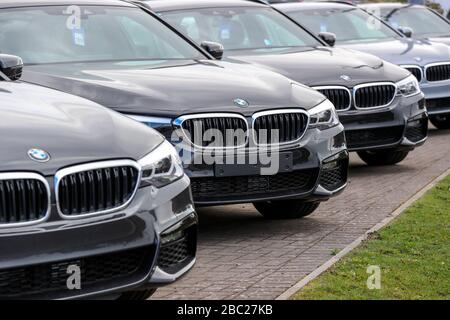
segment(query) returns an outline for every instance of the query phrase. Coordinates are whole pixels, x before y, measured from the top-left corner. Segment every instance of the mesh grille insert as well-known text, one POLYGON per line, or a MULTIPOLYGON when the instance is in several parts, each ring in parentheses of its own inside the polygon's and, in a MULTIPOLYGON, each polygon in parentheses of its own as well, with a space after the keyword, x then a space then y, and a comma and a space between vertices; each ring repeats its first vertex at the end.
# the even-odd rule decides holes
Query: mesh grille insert
POLYGON ((77 294, 82 293, 96 286, 101 286, 101 290, 108 286, 108 283, 119 281, 131 281, 134 275, 139 276, 148 271, 143 269, 150 268, 152 258, 154 251, 152 247, 143 247, 125 251, 63 261, 9 269, 0 270, 0 298, 12 298, 25 295, 30 296, 37 295, 42 298, 41 294, 69 294, 67 287, 67 281, 68 277, 67 270, 68 266, 73 265, 80 267, 82 288, 77 294))
POLYGON ((341 187, 346 183, 347 179, 348 172, 347 167, 348 161, 339 161, 337 166, 334 168, 321 171, 320 181, 320 185, 330 191, 335 190, 341 187))
POLYGON ((318 173, 316 169, 310 169, 306 170, 301 170, 288 173, 281 173, 274 175, 240 176, 228 177, 192 178, 191 183, 194 201, 198 202, 221 201, 229 199, 235 200, 252 199, 252 198, 265 197, 279 193, 287 194, 288 192, 297 193, 309 191, 314 185, 316 181, 318 173))
POLYGON ((413 142, 417 142, 422 140, 427 137, 428 129, 428 124, 427 120, 420 120, 415 124, 413 125, 409 124, 406 129, 406 133, 405 135, 409 140, 413 142))
POLYGON ((348 148, 351 149, 367 147, 379 146, 384 145, 393 144, 397 142, 402 138, 404 130, 404 126, 395 126, 393 127, 386 127, 369 129, 357 130, 350 130, 345 132, 347 143, 348 148))

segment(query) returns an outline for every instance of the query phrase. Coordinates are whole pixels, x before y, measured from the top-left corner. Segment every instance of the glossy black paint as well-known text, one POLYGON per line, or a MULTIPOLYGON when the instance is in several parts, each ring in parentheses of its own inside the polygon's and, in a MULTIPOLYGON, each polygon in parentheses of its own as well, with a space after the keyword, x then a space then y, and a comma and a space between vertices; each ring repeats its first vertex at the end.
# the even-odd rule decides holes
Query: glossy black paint
POLYGON ((224 48, 222 44, 208 41, 204 41, 201 43, 201 47, 203 48, 216 59, 221 60, 223 56, 224 48))
POLYGON ((318 34, 319 38, 320 38, 330 46, 332 47, 334 46, 336 41, 336 36, 332 33, 326 32, 322 32, 318 34))
POLYGON ((293 96, 292 81, 278 74, 248 65, 239 65, 213 60, 205 60, 200 61, 188 60, 163 61, 159 63, 151 62, 140 62, 135 65, 116 63, 89 63, 41 65, 29 65, 24 72, 23 79, 28 82, 46 86, 78 95, 120 112, 131 114, 173 117, 191 113, 220 111, 252 113, 256 110, 263 110, 274 106, 281 107, 289 107, 298 106, 309 109, 324 100, 323 96, 306 87, 295 86, 301 94, 293 96), (238 108, 232 103, 237 97, 250 102, 250 108, 244 109, 238 108))
POLYGON ((4 54, 0 54, 0 79, 7 80, 16 80, 20 79, 22 73, 23 63, 22 59, 20 57, 9 55, 4 54))
POLYGON ((309 86, 323 86, 334 85, 352 87, 362 83, 388 81, 396 82, 403 79, 409 75, 408 71, 397 67, 374 56, 341 48, 319 47, 313 48, 302 48, 286 49, 283 53, 265 54, 256 54, 250 51, 239 51, 239 53, 229 52, 225 52, 225 56, 229 61, 250 63, 276 71, 286 76, 309 86), (345 80, 340 76, 345 75, 350 76, 350 80, 345 80))

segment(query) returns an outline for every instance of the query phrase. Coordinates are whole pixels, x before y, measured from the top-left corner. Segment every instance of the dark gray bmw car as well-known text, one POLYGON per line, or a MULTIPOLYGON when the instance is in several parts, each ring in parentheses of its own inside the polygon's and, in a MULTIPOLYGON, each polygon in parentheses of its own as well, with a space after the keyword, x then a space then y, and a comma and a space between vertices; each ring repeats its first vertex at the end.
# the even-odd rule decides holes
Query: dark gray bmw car
POLYGON ((46 299, 103 298, 144 299, 150 296, 156 288, 173 282, 186 273, 195 263, 197 222, 189 186, 189 178, 184 174, 176 150, 156 131, 87 100, 49 89, 16 81, 21 75, 21 60, 12 56, 0 55, 0 131, 2 149, 7 150, 0 157, 0 299, 46 299))
MULTIPOLYGON (((244 66, 250 63, 254 65, 278 72, 292 79, 317 89, 332 101, 344 126, 349 150, 358 152, 359 156, 368 164, 379 165, 395 164, 403 160, 411 150, 425 142, 427 135, 427 115, 422 94, 417 81, 409 72, 374 56, 350 50, 329 47, 324 41, 305 30, 296 23, 267 5, 258 2, 237 0, 168 0, 164 1, 148 1, 147 4, 164 19, 201 45, 205 40, 224 44, 224 59, 244 66)), ((329 34, 322 34, 323 39, 327 40, 329 34)))
MULTIPOLYGON (((197 205, 211 205, 237 203, 253 203, 264 216, 272 218, 298 218, 312 213, 321 202, 329 199, 343 190, 347 183, 348 154, 342 125, 339 121, 332 103, 319 93, 279 74, 252 66, 217 61, 206 51, 178 33, 148 10, 124 1, 109 0, 99 1, 95 0, 13 1, 9 0, 0 2, 0 47, 2 51, 21 55, 27 67, 22 78, 27 82, 42 85, 81 96, 125 114, 158 130, 178 148, 187 174, 191 178, 194 200, 197 205)), ((143 138, 129 135, 123 139, 135 143, 143 138)))
POLYGON ((275 5, 275 7, 310 30, 318 34, 322 32, 330 32, 336 35, 336 46, 344 48, 357 50, 375 55, 385 60, 403 67, 413 73, 418 80, 421 88, 426 98, 426 105, 431 122, 439 129, 450 129, 450 47, 441 43, 435 43, 429 40, 408 38, 376 17, 353 5, 328 1, 330 2, 300 3, 290 3, 275 5))

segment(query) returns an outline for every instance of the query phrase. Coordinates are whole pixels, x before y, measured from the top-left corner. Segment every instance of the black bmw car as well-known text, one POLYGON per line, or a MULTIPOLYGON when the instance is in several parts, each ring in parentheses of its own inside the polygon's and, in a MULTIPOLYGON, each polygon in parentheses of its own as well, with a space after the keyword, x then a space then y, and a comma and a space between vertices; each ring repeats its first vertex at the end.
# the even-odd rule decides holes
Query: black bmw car
MULTIPOLYGON (((252 66, 218 61, 211 56, 221 54, 221 47, 212 43, 203 45, 210 53, 178 33, 147 9, 124 1, 110 0, 98 1, 94 0, 14 1, 8 0, 0 3, 0 47, 2 51, 21 55, 27 67, 22 78, 27 82, 42 85, 81 96, 125 114, 158 130, 177 147, 184 163, 185 171, 191 179, 194 200, 197 205, 211 205, 237 203, 253 203, 264 216, 272 218, 298 218, 312 213, 319 204, 343 190, 347 182, 348 156, 343 129, 332 104, 321 94, 279 74, 252 66)), ((143 138, 128 135, 123 139, 138 140, 143 138)))
POLYGON ((225 49, 224 56, 226 60, 244 65, 249 63, 278 72, 294 80, 315 88, 328 97, 334 104, 344 126, 349 150, 358 152, 359 156, 368 164, 381 165, 395 164, 403 160, 411 150, 423 143, 427 136, 427 115, 422 94, 417 80, 407 71, 374 56, 350 50, 329 47, 324 41, 334 42, 333 36, 327 33, 321 34, 322 39, 314 36, 289 18, 261 2, 234 0, 227 1, 223 0, 168 0, 145 2, 169 23, 200 44, 204 41, 212 41, 222 43, 225 49))
POLYGON ((21 59, 0 54, 0 134, 3 151, 0 160, 0 299, 53 299, 98 298, 141 299, 149 297, 157 287, 172 283, 187 272, 195 264, 197 221, 189 186, 189 179, 183 172, 176 150, 156 131, 87 100, 49 89, 16 81, 21 75, 21 59))

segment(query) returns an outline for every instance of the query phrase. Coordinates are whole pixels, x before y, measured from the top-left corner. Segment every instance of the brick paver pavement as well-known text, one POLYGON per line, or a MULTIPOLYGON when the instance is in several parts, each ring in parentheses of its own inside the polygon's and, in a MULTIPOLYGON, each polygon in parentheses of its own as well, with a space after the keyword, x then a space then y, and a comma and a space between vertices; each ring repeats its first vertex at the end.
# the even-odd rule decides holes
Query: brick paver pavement
POLYGON ((195 267, 185 278, 173 285, 159 290, 154 297, 160 299, 273 299, 330 258, 333 251, 342 249, 383 219, 414 194, 450 167, 450 132, 437 131, 432 129, 427 143, 409 155, 407 159, 399 165, 390 167, 368 167, 352 154, 349 185, 345 192, 338 197, 322 204, 316 212, 308 217, 300 220, 272 221, 263 219, 251 205, 238 205, 199 209, 200 230, 198 260, 195 267))

